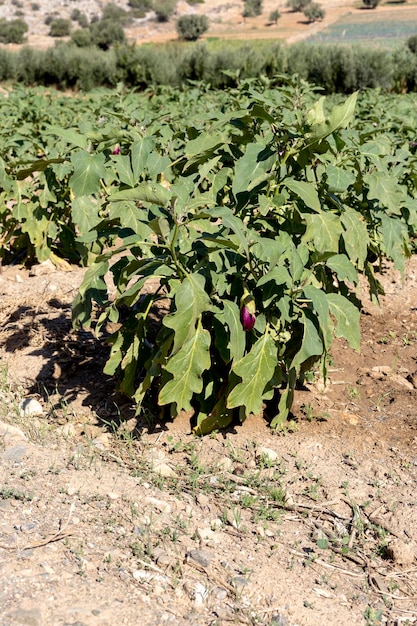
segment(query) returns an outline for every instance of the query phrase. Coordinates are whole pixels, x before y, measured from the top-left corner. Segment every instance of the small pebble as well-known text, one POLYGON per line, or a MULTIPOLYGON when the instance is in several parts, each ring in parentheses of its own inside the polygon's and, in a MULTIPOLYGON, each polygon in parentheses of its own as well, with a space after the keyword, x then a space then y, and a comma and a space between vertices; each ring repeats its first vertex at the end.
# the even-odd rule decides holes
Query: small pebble
POLYGON ((15 462, 20 462, 26 456, 27 450, 26 446, 22 445, 15 445, 17 446, 12 446, 6 449, 2 454, 2 458, 4 461, 15 462))
POLYGON ((199 549, 194 549, 189 552, 188 555, 192 560, 200 564, 200 565, 204 567, 208 567, 209 566, 212 559, 212 555, 207 551, 199 549))

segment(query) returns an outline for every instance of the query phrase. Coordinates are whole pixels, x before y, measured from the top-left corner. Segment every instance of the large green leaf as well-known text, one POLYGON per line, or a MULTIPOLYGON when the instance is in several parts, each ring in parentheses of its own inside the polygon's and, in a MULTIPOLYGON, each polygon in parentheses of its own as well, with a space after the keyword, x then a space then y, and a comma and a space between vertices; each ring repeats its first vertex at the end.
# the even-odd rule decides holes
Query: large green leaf
POLYGON ((224 308, 214 316, 223 324, 228 325, 230 336, 229 341, 227 346, 229 354, 229 360, 233 359, 238 360, 243 356, 245 348, 246 336, 240 318, 240 310, 236 303, 225 298, 222 303, 224 308))
POLYGON ((336 328, 335 330, 336 336, 345 338, 353 349, 359 351, 360 347, 360 313, 357 307, 356 307, 346 298, 343 295, 335 293, 330 293, 326 295, 330 310, 336 321, 336 328))
POLYGON ((339 217, 333 213, 327 212, 323 212, 318 214, 302 214, 306 224, 306 230, 302 239, 304 243, 311 243, 316 251, 321 253, 330 252, 339 252, 339 242, 343 229, 339 217))
POLYGON ((365 184, 369 185, 368 198, 377 200, 378 203, 388 208, 392 213, 400 215, 402 202, 406 199, 406 195, 398 182, 398 179, 386 172, 376 171, 371 174, 364 174, 363 179, 365 184))
POLYGON ((257 144, 249 144, 246 148, 245 154, 236 162, 235 171, 232 187, 232 191, 235 196, 239 193, 249 191, 254 187, 264 181, 267 177, 276 160, 276 152, 272 150, 268 147, 257 144))
POLYGON ((85 196, 79 196, 74 199, 72 203, 72 219, 77 226, 81 234, 88 232, 102 220, 99 214, 101 207, 100 203, 90 196, 83 195, 85 196))
POLYGON ((383 251, 388 257, 394 261, 394 265, 404 276, 408 234, 406 225, 398 219, 392 219, 385 215, 380 215, 380 225, 378 229, 382 236, 383 246, 383 251))
POLYGON ((349 169, 346 169, 340 165, 337 166, 332 164, 328 164, 326 168, 327 181, 328 187, 330 192, 335 193, 343 193, 354 183, 356 179, 356 175, 354 171, 349 169))
POLYGON ((174 376, 162 387, 159 394, 158 401, 159 405, 175 404, 177 413, 183 410, 187 411, 192 409, 191 400, 194 394, 198 394, 202 391, 203 383, 202 375, 205 370, 209 369, 211 363, 210 352, 210 345, 211 339, 210 334, 207 330, 203 329, 199 323, 194 333, 168 361, 164 369, 174 376))
POLYGON ((343 104, 335 106, 327 117, 324 115, 324 101, 325 97, 322 97, 312 108, 308 113, 307 120, 311 125, 311 129, 307 136, 309 143, 323 139, 338 129, 345 128, 353 121, 358 93, 357 91, 349 96, 343 104))
POLYGON ((133 175, 135 182, 138 182, 140 177, 144 172, 146 166, 150 155, 154 148, 154 139, 150 137, 146 137, 141 140, 134 141, 131 146, 131 160, 133 175))
POLYGON ((360 213, 349 208, 342 212, 340 219, 344 227, 342 235, 345 248, 349 258, 352 262, 356 262, 358 269, 362 270, 367 257, 369 244, 370 240, 365 220, 360 213))
POLYGON ((277 348, 269 333, 266 331, 251 348, 250 352, 233 364, 232 371, 243 380, 232 389, 227 399, 227 408, 244 407, 246 415, 250 413, 257 414, 261 412, 264 393, 266 387, 273 377, 275 369, 277 365, 277 348))
POLYGON ((138 184, 133 188, 129 188, 117 191, 111 194, 108 198, 109 202, 118 201, 133 201, 151 203, 166 207, 172 194, 167 188, 158 183, 143 182, 138 184))
POLYGON ((304 365, 310 361, 312 357, 320 357, 323 353, 324 349, 323 344, 316 326, 313 320, 311 312, 307 309, 302 312, 303 333, 301 346, 291 363, 289 369, 295 371, 299 375, 304 365))
POLYGON ((175 311, 164 317, 163 322, 165 326, 174 330, 175 334, 173 353, 176 353, 190 337, 194 334, 196 323, 202 313, 211 309, 211 304, 210 299, 205 290, 205 280, 203 276, 199 274, 188 274, 183 281, 177 290, 175 296, 175 311))
MULTIPOLYGON (((332 341, 333 325, 330 316, 329 306, 326 295, 322 290, 312 285, 308 285, 303 288, 304 296, 311 301, 312 308, 317 318, 321 333, 325 348, 329 351, 332 341)), ((316 346, 319 346, 318 341, 316 346)))
POLYGON ((100 191, 100 180, 105 178, 107 170, 104 163, 105 159, 104 154, 91 154, 85 151, 75 153, 70 157, 74 167, 74 171, 70 179, 70 187, 76 196, 90 195, 100 191))

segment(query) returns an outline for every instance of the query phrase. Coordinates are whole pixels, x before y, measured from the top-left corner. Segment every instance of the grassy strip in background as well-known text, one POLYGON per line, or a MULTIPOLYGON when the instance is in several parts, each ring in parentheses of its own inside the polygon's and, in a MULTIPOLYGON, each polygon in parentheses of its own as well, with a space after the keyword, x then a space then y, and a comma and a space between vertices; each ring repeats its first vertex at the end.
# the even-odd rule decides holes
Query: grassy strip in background
POLYGON ((357 43, 385 48, 394 48, 405 44, 408 38, 414 35, 417 31, 417 11, 401 11, 397 17, 391 13, 386 16, 375 13, 362 15, 349 14, 342 17, 335 23, 308 38, 307 42, 336 44, 345 43, 349 45, 357 43))

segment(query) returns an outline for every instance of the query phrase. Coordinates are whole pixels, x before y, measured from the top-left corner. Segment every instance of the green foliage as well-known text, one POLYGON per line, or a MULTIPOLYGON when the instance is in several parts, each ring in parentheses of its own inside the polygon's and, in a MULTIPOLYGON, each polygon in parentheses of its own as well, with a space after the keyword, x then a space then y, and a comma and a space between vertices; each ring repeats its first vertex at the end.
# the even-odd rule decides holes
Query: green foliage
POLYGON ((164 22, 168 21, 173 14, 175 10, 177 4, 176 0, 154 0, 153 5, 153 10, 155 11, 156 17, 159 22, 164 22))
POLYGON ((89 21, 86 15, 83 13, 77 8, 71 12, 71 20, 76 21, 80 27, 81 28, 88 28, 89 24, 89 21))
POLYGON ((261 15, 263 6, 263 0, 245 0, 244 3, 243 17, 253 17, 261 15))
POLYGON ((319 3, 315 2, 309 2, 309 4, 304 8, 303 13, 307 19, 310 23, 324 19, 325 15, 325 11, 323 7, 319 3))
POLYGON ((123 25, 129 22, 129 15, 123 8, 111 2, 104 5, 102 16, 102 21, 111 20, 119 23, 123 25))
POLYGON ((366 8, 370 9, 374 9, 379 5, 381 0, 362 0, 362 1, 366 8))
POLYGON ((99 48, 103 50, 107 50, 116 44, 124 43, 125 39, 125 34, 122 25, 117 20, 115 21, 109 19, 105 19, 94 23, 90 25, 90 31, 92 42, 99 48))
POLYGON ((274 23, 276 24, 281 16, 280 10, 276 9, 272 11, 271 11, 269 15, 269 22, 274 23))
POLYGON ((70 37, 71 46, 59 43, 60 52, 53 49, 16 52, 4 49, 0 51, 0 80, 18 80, 31 85, 53 85, 65 89, 72 86, 88 89, 100 85, 109 86, 121 81, 128 87, 143 89, 164 85, 176 87, 184 86, 190 81, 202 81, 212 88, 224 88, 236 86, 241 79, 262 76, 266 79, 281 83, 286 75, 296 74, 307 81, 323 88, 326 93, 345 93, 372 88, 401 92, 415 90, 417 82, 417 57, 406 47, 392 51, 360 46, 332 45, 302 42, 287 47, 271 41, 231 42, 197 42, 193 44, 178 42, 162 45, 127 45, 122 27, 116 22, 105 20, 92 23, 91 28, 75 30, 70 37), (93 47, 103 49, 90 52, 93 47), (76 48, 89 48, 83 51, 76 48))
POLYGON ((417 35, 412 35, 407 41, 407 46, 410 51, 414 54, 417 54, 417 35))
POLYGON ((133 9, 142 10, 145 12, 152 10, 152 6, 153 4, 152 0, 128 0, 128 5, 133 9))
POLYGON ((77 47, 82 48, 88 47, 93 45, 92 35, 89 28, 81 28, 74 31, 71 35, 71 42, 77 46, 77 47))
POLYGON ((287 0, 286 6, 292 11, 295 12, 303 12, 304 10, 311 1, 312 0, 287 0))
POLYGON ((49 36, 54 37, 65 37, 70 35, 72 26, 70 20, 62 18, 56 18, 50 23, 50 27, 49 36))
MULTIPOLYGON (((280 87, 263 79, 216 92, 194 85, 187 90, 157 89, 141 97, 118 88, 111 92, 100 91, 89 96, 58 98, 49 92, 13 89, 0 103, 3 122, 0 140, 2 158, 0 230, 2 254, 10 258, 25 251, 32 260, 63 259, 90 265, 74 305, 74 322, 94 326, 98 336, 109 321, 118 323, 118 329, 110 338, 110 356, 104 373, 119 378, 121 390, 135 399, 139 410, 155 410, 155 402, 173 416, 182 410, 194 410, 197 432, 204 433, 268 408, 273 427, 281 425, 291 409, 294 386, 314 364, 320 364, 324 375, 334 335, 345 338, 353 348, 359 349, 359 309, 356 293, 360 273, 366 277, 374 298, 381 292, 372 262, 387 256, 403 274, 417 224, 417 179, 415 173, 415 107, 413 99, 373 93, 354 95, 334 105, 296 78, 280 87), (242 326, 242 304, 255 315, 254 325, 242 326)), ((71 46, 56 46, 52 73, 71 46)), ((94 68, 94 53, 101 59, 104 54, 93 48, 88 54, 94 68)))
POLYGON ((96 46, 102 50, 108 50, 114 46, 125 42, 125 35, 123 27, 128 22, 130 18, 127 12, 113 3, 105 4, 101 20, 93 20, 91 24, 86 23, 86 26, 79 29, 72 33, 71 40, 73 44, 80 48, 84 48, 92 46, 96 46))
POLYGON ((207 15, 190 14, 188 15, 184 15, 179 18, 176 23, 176 27, 179 38, 185 41, 196 41, 209 29, 209 21, 207 15))
POLYGON ((21 19, 17 19, 7 20, 3 18, 0 21, 0 43, 9 43, 20 44, 25 41, 25 35, 28 30, 28 26, 25 21, 21 19))

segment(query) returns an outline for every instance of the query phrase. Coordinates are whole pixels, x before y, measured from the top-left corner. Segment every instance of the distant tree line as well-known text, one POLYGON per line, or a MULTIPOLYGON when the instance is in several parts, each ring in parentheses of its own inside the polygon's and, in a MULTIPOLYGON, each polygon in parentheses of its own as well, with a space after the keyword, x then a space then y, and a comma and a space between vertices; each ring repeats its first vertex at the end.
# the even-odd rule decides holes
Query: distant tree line
POLYGON ((359 46, 337 45, 301 42, 289 46, 263 41, 240 44, 229 42, 211 44, 202 42, 186 45, 180 43, 136 45, 118 44, 106 50, 96 46, 81 48, 71 42, 60 42, 50 49, 40 50, 25 46, 18 51, 0 48, 0 81, 18 81, 28 85, 40 85, 87 90, 101 86, 112 87, 119 83, 139 89, 164 85, 180 87, 189 81, 202 81, 212 88, 222 88, 234 85, 246 78, 263 76, 267 79, 282 75, 296 74, 313 84, 320 86, 327 93, 350 93, 356 89, 379 88, 388 91, 417 91, 417 36, 410 39, 410 45, 391 51, 359 46))

